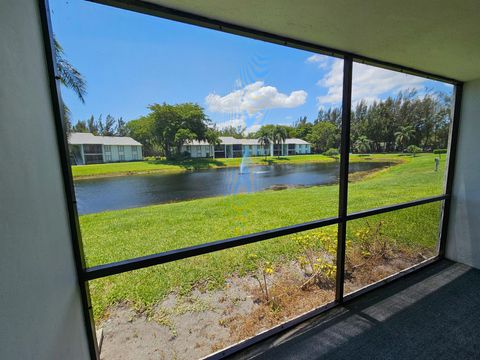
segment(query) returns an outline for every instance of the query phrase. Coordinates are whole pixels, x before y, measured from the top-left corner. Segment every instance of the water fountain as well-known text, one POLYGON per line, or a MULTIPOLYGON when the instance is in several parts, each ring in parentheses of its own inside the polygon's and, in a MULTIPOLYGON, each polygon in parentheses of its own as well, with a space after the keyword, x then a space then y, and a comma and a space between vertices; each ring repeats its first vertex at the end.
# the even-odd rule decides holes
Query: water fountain
POLYGON ((240 170, 239 173, 242 174, 247 174, 249 173, 248 166, 250 163, 249 152, 248 148, 245 148, 240 166, 240 170))

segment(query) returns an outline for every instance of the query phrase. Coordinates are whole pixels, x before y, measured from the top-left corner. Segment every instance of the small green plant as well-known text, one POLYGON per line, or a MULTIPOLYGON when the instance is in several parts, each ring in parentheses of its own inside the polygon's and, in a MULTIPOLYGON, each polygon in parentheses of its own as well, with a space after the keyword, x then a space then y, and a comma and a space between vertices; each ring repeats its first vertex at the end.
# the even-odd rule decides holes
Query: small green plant
POLYGON ((422 150, 421 148, 415 145, 410 145, 406 148, 406 152, 407 152, 413 155, 413 157, 415 157, 417 153, 421 152, 422 150))
POLYGON ((334 264, 336 251, 336 237, 334 233, 326 229, 296 235, 292 238, 302 248, 302 254, 297 259, 299 264, 307 279, 300 287, 305 290, 309 285, 314 284, 328 288, 333 286, 336 274, 336 265, 334 264))
POLYGON ((385 235, 383 231, 384 222, 383 220, 378 222, 375 226, 371 225, 368 221, 365 221, 367 226, 364 228, 355 231, 356 243, 359 244, 361 256, 365 259, 380 259, 387 260, 392 258, 394 254, 394 250, 396 247, 396 241, 385 235))
POLYGON ((247 261, 256 269, 251 276, 257 281, 264 300, 267 304, 271 303, 273 299, 271 299, 269 292, 268 278, 275 272, 275 270, 271 262, 261 258, 256 254, 252 253, 247 255, 247 261))

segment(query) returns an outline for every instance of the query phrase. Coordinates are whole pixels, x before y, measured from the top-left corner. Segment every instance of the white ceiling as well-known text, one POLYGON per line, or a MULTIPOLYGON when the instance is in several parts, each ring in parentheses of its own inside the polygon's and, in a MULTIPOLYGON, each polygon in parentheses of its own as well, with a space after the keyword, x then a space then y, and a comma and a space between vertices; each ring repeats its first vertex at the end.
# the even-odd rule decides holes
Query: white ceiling
POLYGON ((464 81, 480 78, 480 0, 311 0, 163 0, 150 0, 150 2, 204 16, 210 18, 317 44, 405 66, 464 81))

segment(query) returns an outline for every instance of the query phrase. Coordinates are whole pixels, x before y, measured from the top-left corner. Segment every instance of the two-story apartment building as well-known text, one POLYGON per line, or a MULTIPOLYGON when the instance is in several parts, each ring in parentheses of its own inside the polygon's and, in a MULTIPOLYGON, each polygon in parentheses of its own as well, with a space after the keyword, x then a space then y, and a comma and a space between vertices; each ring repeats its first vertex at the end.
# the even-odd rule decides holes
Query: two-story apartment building
POLYGON ((311 144, 301 139, 293 138, 289 138, 281 144, 270 144, 266 146, 261 145, 258 139, 238 139, 231 137, 220 137, 220 144, 215 146, 203 141, 193 141, 184 145, 181 152, 188 152, 191 157, 198 158, 203 157, 226 158, 230 158, 248 156, 261 156, 268 155, 283 156, 305 154, 311 154, 311 144))
POLYGON ((143 159, 142 148, 142 144, 138 142, 130 137, 106 136, 96 136, 91 133, 78 133, 74 132, 69 135, 68 139, 71 162, 73 164, 80 165, 98 163, 120 162, 141 160, 143 159))

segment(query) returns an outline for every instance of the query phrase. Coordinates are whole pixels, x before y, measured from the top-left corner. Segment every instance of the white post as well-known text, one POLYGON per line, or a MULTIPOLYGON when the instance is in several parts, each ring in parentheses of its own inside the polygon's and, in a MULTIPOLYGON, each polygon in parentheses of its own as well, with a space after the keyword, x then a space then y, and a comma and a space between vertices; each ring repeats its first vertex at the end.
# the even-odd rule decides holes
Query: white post
POLYGON ((85 158, 84 153, 83 144, 80 145, 81 151, 81 156, 83 164, 81 165, 85 165, 85 158))

